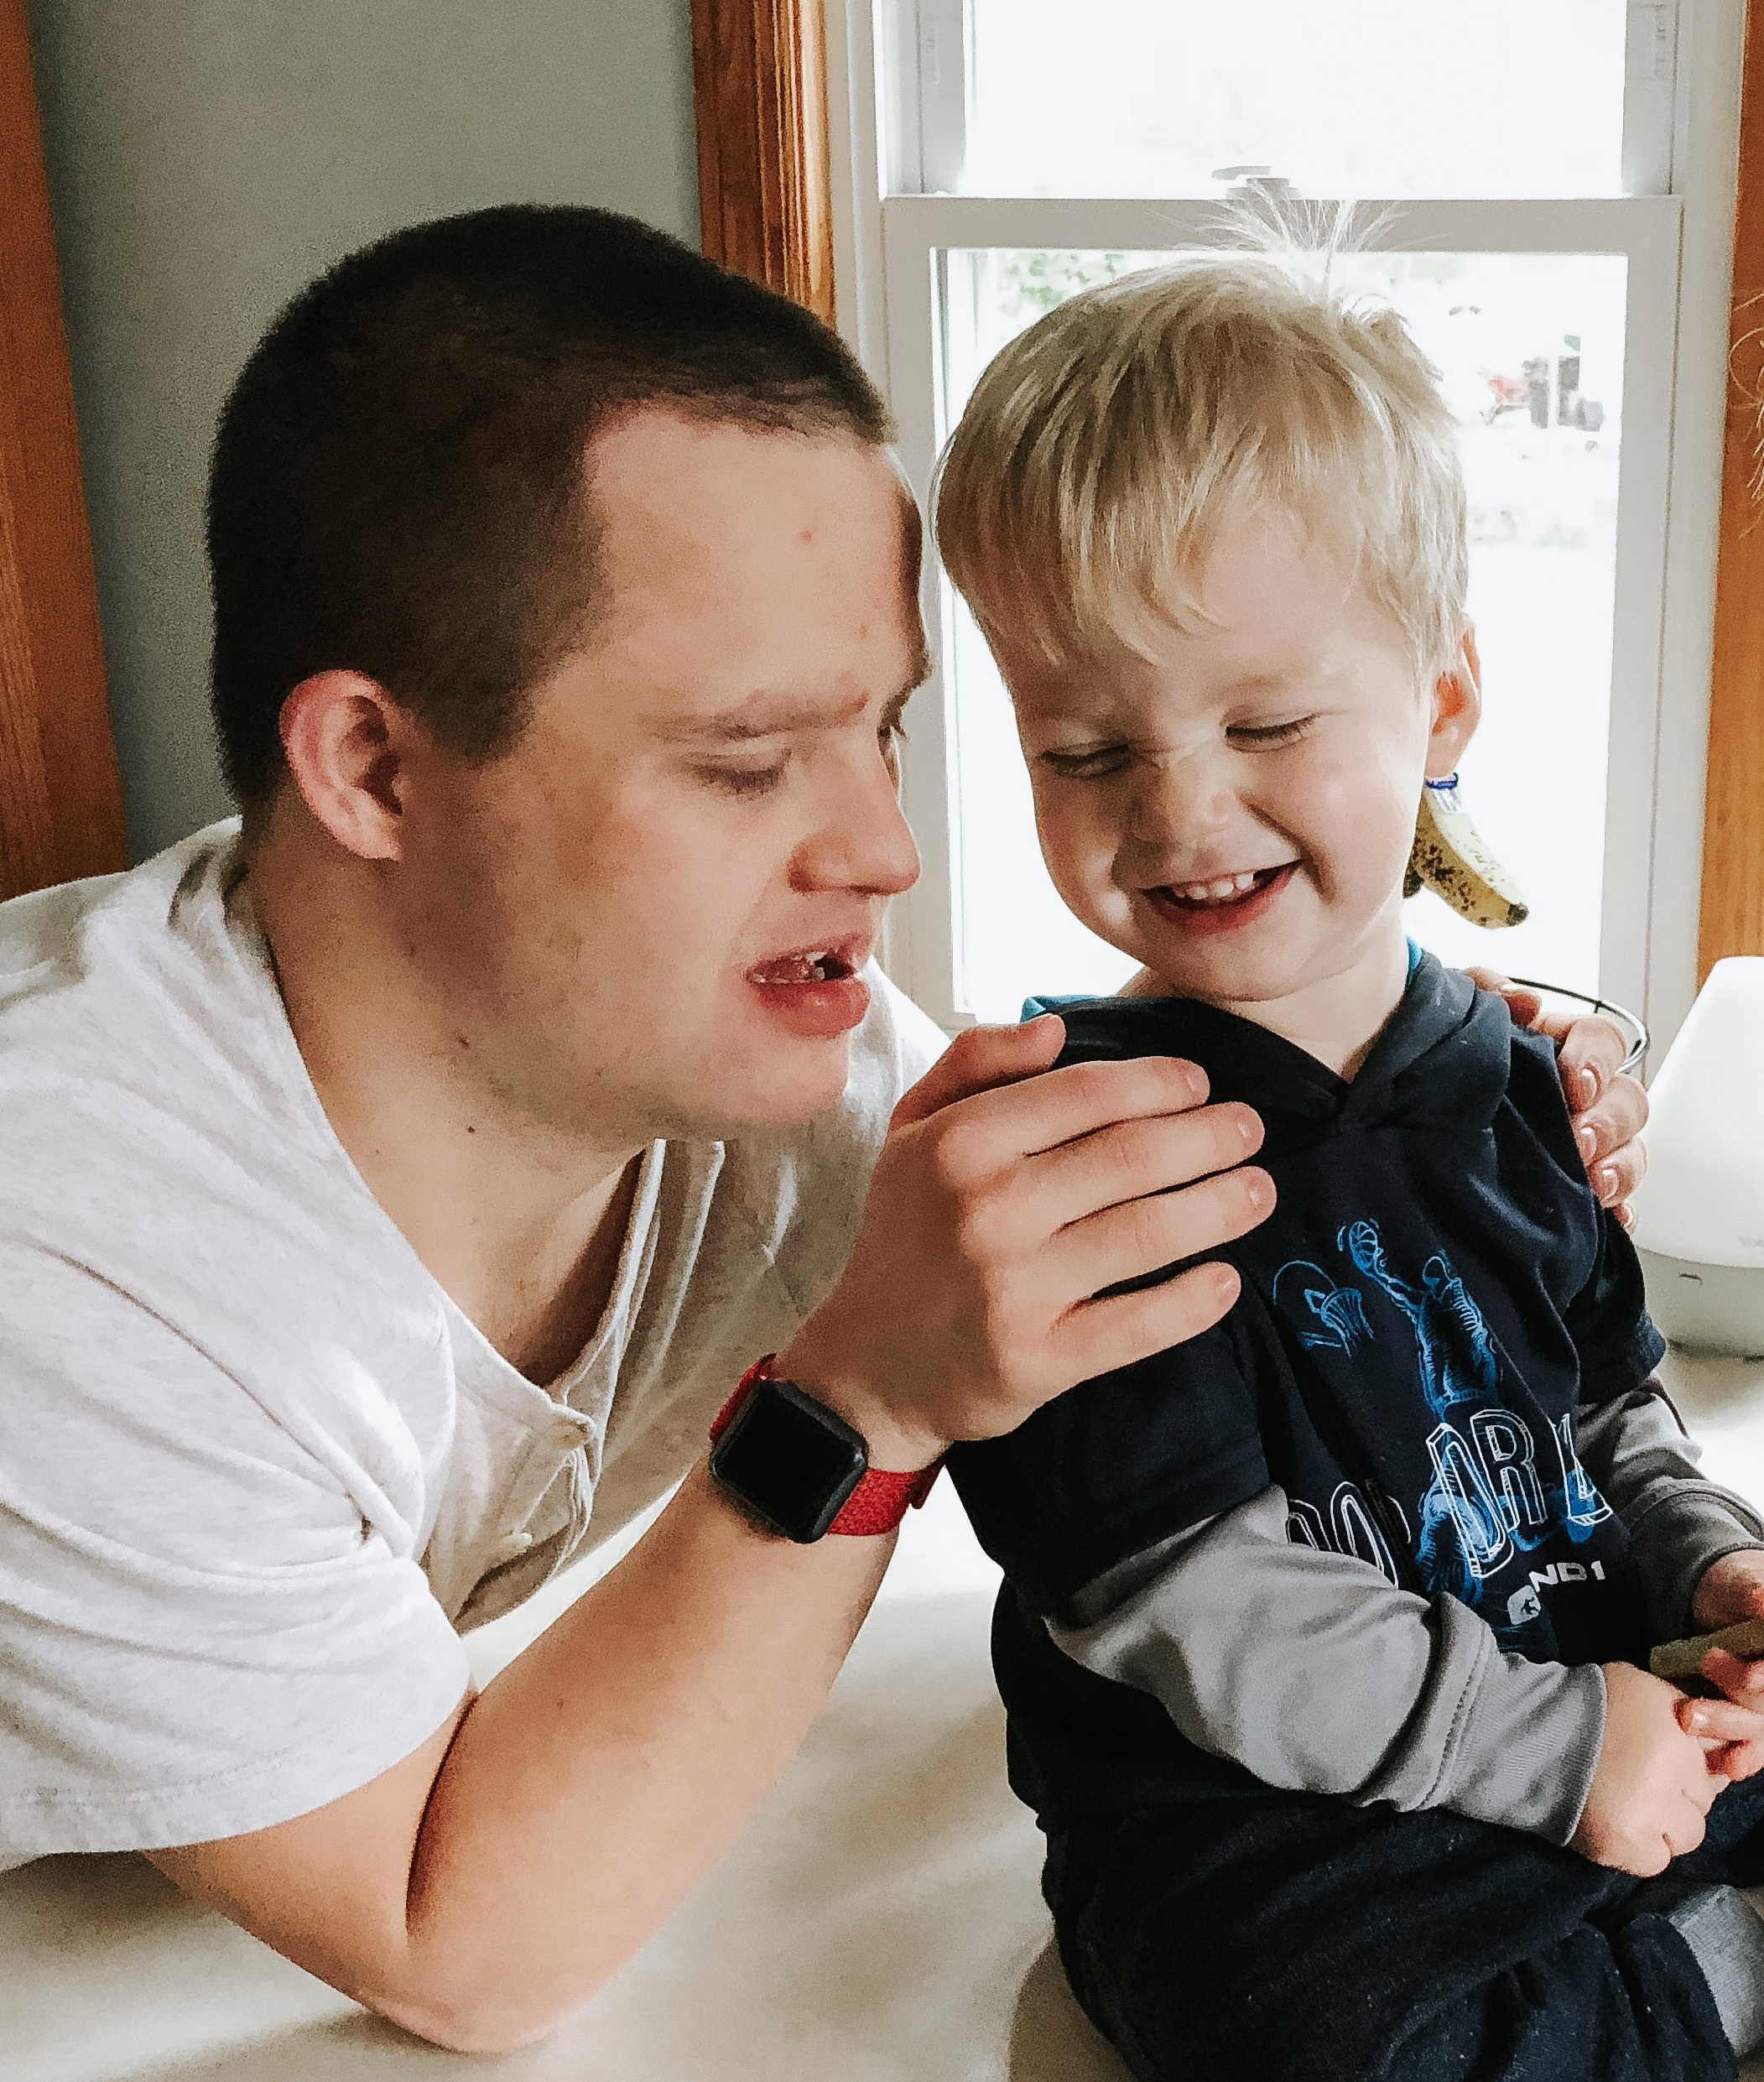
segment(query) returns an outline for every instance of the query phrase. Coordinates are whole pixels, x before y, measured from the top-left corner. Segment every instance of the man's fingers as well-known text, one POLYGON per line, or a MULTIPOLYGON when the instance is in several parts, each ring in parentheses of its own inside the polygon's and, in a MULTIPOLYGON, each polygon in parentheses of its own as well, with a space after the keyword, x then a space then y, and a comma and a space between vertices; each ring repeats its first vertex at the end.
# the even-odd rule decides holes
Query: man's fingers
POLYGON ((1491 969, 1475 966, 1465 971, 1480 988, 1504 997, 1515 1023, 1529 1028, 1541 1012, 1543 1001, 1539 994, 1526 986, 1515 986, 1504 974, 1491 969))
POLYGON ((1576 1111, 1574 1123, 1577 1139, 1584 1158, 1590 1164, 1605 1158, 1631 1143, 1646 1122, 1648 1109, 1646 1092, 1637 1080, 1626 1074, 1605 1081, 1595 1102, 1576 1111))
POLYGON ((899 1101, 892 1117, 898 1126, 919 1122, 965 1098, 1038 1075, 1051 1067, 1064 1044, 1064 1023, 1054 1015, 1047 1015, 1018 1026, 978 1026, 958 1034, 938 1061, 899 1101))
MULTIPOLYGON (((939 1135, 942 1168, 952 1182, 973 1182, 999 1174, 1028 1158, 1127 1122, 1190 1113, 1205 1102, 1208 1081, 1198 1066, 1172 1057, 1148 1057, 1068 1065, 1036 1078, 1031 1087, 1001 1078, 993 1089, 976 1093, 931 1131, 939 1135)), ((1166 1184, 1185 1182, 1179 1177, 1162 1181, 1166 1184)))
MULTIPOLYGON (((1080 1221, 1101 1210, 1142 1200, 1240 1166, 1261 1146, 1264 1132, 1261 1117, 1247 1106, 1235 1103, 1116 1122, 1038 1157, 1038 1171, 1044 1207, 1062 1224, 1080 1221)), ((1203 1250, 1227 1239, 1221 1234, 1202 1236, 1190 1247, 1203 1250)))
POLYGON ((1272 1179, 1259 1168, 1244 1167, 1210 1175, 1178 1189, 1108 1206, 1074 1223, 1061 1233, 1057 1247, 1059 1281, 1069 1290, 1085 1297, 1213 1250, 1254 1228, 1272 1212, 1277 1198, 1272 1179))
POLYGON ((1168 1283, 1133 1293, 1089 1302, 1071 1311, 1056 1328, 1051 1341, 1062 1370, 1077 1381, 1125 1366, 1198 1335, 1223 1319, 1238 1298, 1241 1283, 1234 1268, 1221 1263, 1207 1263, 1189 1268, 1168 1283))
POLYGON ((1617 1025, 1597 1014, 1574 1016, 1543 1012, 1530 1023, 1558 1044, 1558 1062, 1571 1108, 1579 1112, 1591 1099, 1603 1093, 1616 1078, 1628 1052, 1629 1042, 1617 1025))

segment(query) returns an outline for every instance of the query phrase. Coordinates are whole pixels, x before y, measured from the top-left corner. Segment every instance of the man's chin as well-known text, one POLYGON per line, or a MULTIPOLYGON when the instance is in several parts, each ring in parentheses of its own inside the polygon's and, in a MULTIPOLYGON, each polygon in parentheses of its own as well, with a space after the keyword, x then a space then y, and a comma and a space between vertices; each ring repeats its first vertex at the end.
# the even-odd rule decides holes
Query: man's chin
POLYGON ((708 1065, 695 1090, 681 1093, 682 1127, 676 1138, 731 1140, 755 1132, 774 1132, 804 1125, 837 1104, 844 1094, 850 1073, 850 1033, 809 1043, 796 1038, 775 1049, 759 1049, 749 1054, 743 1065, 725 1059, 708 1065))

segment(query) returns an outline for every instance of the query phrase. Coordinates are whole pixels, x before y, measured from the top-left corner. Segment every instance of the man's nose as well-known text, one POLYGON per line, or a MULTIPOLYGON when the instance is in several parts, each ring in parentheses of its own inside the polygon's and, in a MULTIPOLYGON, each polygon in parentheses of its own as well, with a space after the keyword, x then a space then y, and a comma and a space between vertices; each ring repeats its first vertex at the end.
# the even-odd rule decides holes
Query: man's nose
POLYGON ((821 888, 839 887, 884 896, 902 894, 917 881, 920 870, 919 852, 900 804, 897 786, 884 761, 865 761, 865 770, 859 775, 842 775, 814 835, 799 850, 796 873, 804 886, 821 888))

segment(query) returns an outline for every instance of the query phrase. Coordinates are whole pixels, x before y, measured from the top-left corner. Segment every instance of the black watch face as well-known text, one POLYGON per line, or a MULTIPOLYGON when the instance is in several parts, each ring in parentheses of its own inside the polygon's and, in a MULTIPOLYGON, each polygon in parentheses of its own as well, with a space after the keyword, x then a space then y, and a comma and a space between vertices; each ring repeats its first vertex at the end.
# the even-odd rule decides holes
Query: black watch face
POLYGON ((861 1435, 788 1382, 765 1382, 758 1385, 712 1450, 710 1465, 715 1478, 773 1529, 795 1542, 806 1543, 820 1538, 862 1477, 867 1462, 861 1435))

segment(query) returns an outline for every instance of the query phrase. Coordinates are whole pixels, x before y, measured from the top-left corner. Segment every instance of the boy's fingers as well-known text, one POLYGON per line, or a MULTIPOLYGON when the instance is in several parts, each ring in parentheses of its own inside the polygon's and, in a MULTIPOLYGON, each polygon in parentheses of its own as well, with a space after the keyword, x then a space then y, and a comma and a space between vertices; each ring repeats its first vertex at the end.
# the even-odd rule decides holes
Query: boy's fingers
POLYGON ((1764 1739, 1764 1715, 1751 1706, 1727 1699, 1698 1699, 1688 1701, 1678 1710, 1681 1721, 1689 1733, 1702 1741, 1725 1744, 1764 1739))
MULTIPOLYGON (((1718 1688, 1726 1700, 1737 1702, 1742 1710, 1764 1710, 1764 1661, 1743 1659, 1724 1649, 1712 1647, 1704 1655, 1701 1673, 1718 1688)), ((1694 1720, 1699 1709, 1718 1702, 1695 1701, 1691 1709, 1694 1720)), ((1735 1612, 1735 1620, 1744 1618, 1747 1614, 1735 1612)))

